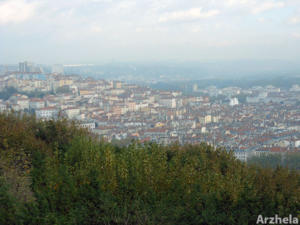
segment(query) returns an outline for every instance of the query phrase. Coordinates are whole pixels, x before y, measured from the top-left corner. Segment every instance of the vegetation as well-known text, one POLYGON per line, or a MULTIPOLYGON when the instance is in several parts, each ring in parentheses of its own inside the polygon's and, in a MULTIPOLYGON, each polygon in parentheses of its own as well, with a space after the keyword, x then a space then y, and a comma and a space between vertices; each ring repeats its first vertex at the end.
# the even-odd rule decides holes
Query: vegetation
POLYGON ((64 86, 59 87, 56 89, 56 93, 59 94, 70 93, 71 91, 70 87, 66 85, 64 86))
POLYGON ((25 92, 18 91, 16 88, 12 87, 8 87, 6 88, 0 92, 0 99, 7 100, 12 96, 15 94, 19 94, 26 95, 30 98, 42 98, 49 93, 37 91, 25 92))
POLYGON ((0 99, 2 99, 6 100, 10 98, 13 94, 17 93, 17 90, 13 87, 8 87, 4 89, 5 90, 0 91, 0 99))
POLYGON ((189 145, 185 146, 173 145, 165 147, 152 143, 141 144, 133 141, 129 146, 118 147, 99 141, 85 130, 77 129, 75 124, 65 120, 41 122, 32 117, 9 114, 1 114, 0 122, 0 224, 35 224, 39 225, 50 224, 149 224, 157 225, 192 224, 225 224, 232 225, 255 224, 258 215, 271 216, 277 214, 284 216, 291 214, 300 216, 300 173, 282 168, 273 169, 249 166, 238 161, 231 155, 220 149, 215 150, 211 147, 204 144, 193 146, 189 145))
POLYGON ((247 163, 266 168, 272 168, 274 169, 278 167, 278 166, 283 167, 290 168, 288 169, 300 171, 300 152, 286 152, 288 153, 278 154, 267 154, 259 156, 252 157, 247 163))

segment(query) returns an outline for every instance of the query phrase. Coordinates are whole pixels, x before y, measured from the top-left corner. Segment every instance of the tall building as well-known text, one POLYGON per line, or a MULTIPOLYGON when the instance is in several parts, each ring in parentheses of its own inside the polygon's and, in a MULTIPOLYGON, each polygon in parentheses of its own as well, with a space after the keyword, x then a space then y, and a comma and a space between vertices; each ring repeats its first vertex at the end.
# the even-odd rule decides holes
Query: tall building
POLYGON ((19 65, 19 72, 25 72, 26 68, 26 67, 25 63, 27 62, 20 62, 19 65))
POLYGON ((24 61, 26 62, 20 62, 19 65, 19 72, 28 73, 32 72, 36 72, 36 70, 34 64, 35 63, 24 61))

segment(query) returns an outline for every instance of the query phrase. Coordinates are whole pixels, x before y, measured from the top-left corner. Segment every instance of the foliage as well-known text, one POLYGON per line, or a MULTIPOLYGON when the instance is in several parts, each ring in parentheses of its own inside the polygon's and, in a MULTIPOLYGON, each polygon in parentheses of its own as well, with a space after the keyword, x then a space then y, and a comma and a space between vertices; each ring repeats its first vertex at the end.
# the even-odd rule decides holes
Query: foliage
POLYGON ((66 85, 64 86, 59 87, 56 89, 56 93, 59 93, 57 94, 62 93, 70 93, 71 91, 70 87, 66 85))
POLYGON ((271 168, 275 169, 279 166, 282 167, 286 167, 292 170, 296 170, 300 171, 300 152, 288 152, 282 154, 278 153, 272 154, 267 154, 250 158, 249 162, 247 163, 267 168, 271 168))
POLYGON ((126 146, 116 146, 96 139, 86 131, 76 128, 76 124, 63 120, 41 122, 32 117, 2 114, 0 118, 0 167, 1 171, 0 190, 0 224, 7 224, 147 224, 152 225, 197 224, 231 224, 255 224, 258 214, 267 216, 297 214, 300 207, 300 173, 282 168, 272 169, 246 165, 238 161, 229 153, 220 149, 215 150, 206 144, 181 146, 177 144, 164 147, 154 143, 139 143, 134 141, 126 146))
POLYGON ((6 100, 10 98, 13 94, 17 93, 17 90, 13 87, 9 87, 7 88, 6 88, 0 92, 0 99, 2 99, 6 100))
POLYGON ((30 98, 42 98, 47 94, 46 92, 34 91, 29 92, 19 91, 16 88, 12 87, 8 87, 1 91, 0 94, 0 99, 7 100, 13 95, 15 94, 19 94, 26 95, 30 98))

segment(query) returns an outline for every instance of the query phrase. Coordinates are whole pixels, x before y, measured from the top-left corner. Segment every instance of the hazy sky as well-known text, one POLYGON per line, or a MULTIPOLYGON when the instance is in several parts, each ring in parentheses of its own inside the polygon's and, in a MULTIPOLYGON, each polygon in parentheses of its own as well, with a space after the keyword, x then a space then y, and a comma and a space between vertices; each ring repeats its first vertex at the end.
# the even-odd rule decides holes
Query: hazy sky
POLYGON ((98 63, 111 60, 122 61, 197 60, 268 59, 300 60, 300 0, 0 0, 0 63, 16 63, 22 60, 29 60, 39 63, 98 63))

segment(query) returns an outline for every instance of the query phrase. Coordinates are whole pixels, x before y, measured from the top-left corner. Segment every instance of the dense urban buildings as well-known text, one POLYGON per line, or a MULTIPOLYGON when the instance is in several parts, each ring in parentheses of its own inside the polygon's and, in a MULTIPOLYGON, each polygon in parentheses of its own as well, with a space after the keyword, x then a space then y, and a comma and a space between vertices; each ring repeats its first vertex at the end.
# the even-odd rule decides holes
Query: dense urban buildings
POLYGON ((12 110, 35 114, 37 118, 48 120, 63 117, 77 121, 80 126, 88 129, 101 138, 115 142, 126 143, 133 139, 137 139, 141 141, 153 141, 163 144, 168 144, 176 142, 181 144, 205 142, 214 145, 234 150, 236 157, 246 162, 250 156, 265 154, 284 154, 290 151, 300 151, 300 87, 296 84, 288 89, 282 89, 270 85, 264 86, 256 86, 246 89, 235 87, 218 88, 212 85, 201 90, 196 84, 192 89, 196 96, 186 95, 179 91, 173 91, 155 90, 148 87, 112 80, 98 80, 91 78, 85 78, 75 75, 63 75, 62 65, 53 65, 51 74, 45 74, 31 63, 24 62, 19 64, 19 72, 8 72, 0 77, 0 92, 3 93, 10 89, 16 91, 6 98, 0 95, 0 111, 12 110))

